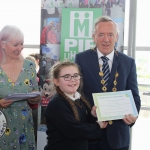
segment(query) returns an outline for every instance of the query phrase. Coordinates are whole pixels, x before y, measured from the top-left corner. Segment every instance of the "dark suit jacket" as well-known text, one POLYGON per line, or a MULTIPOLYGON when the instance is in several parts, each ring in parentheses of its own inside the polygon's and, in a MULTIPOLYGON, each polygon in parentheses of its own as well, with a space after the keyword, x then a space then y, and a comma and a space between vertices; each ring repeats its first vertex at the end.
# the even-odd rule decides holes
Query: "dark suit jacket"
MULTIPOLYGON (((108 83, 107 92, 112 92, 112 89, 114 86, 113 82, 116 71, 120 74, 119 75, 117 79, 117 91, 129 90, 133 91, 132 92, 136 107, 139 113, 140 107, 140 100, 137 81, 136 68, 134 59, 129 57, 126 55, 120 52, 115 51, 112 67, 111 72, 108 83)), ((85 95, 92 105, 94 105, 92 95, 92 93, 98 93, 103 92, 102 90, 102 86, 100 82, 101 81, 101 77, 99 75, 99 71, 100 71, 97 53, 96 48, 93 50, 87 50, 76 55, 75 61, 81 68, 81 72, 83 76, 83 90, 85 95)), ((126 125, 123 120, 115 120, 112 125, 108 125, 106 129, 107 136, 108 142, 111 148, 118 149, 124 147, 129 146, 130 137, 129 136, 129 130, 130 126, 126 125)))

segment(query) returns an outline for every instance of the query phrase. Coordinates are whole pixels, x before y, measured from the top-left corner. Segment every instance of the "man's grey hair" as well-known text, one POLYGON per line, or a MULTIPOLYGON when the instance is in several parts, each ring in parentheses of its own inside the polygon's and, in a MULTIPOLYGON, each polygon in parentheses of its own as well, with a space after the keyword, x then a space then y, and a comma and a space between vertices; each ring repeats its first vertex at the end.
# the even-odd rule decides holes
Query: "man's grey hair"
POLYGON ((118 25, 108 16, 103 16, 98 18, 97 18, 94 23, 93 28, 92 34, 93 33, 94 35, 97 24, 99 24, 101 22, 113 22, 115 24, 118 35, 119 33, 118 25))

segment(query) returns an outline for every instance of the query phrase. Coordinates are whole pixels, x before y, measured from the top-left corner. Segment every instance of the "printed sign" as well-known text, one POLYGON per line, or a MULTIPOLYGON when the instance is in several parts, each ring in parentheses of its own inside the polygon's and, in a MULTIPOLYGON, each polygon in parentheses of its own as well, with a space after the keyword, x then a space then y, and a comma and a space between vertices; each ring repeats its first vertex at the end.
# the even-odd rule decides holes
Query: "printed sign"
POLYGON ((70 8, 66 9, 62 9, 62 19, 61 38, 61 54, 60 58, 61 60, 68 59, 72 61, 74 61, 75 55, 78 53, 88 49, 94 47, 95 45, 92 38, 92 34, 93 26, 95 19, 101 16, 102 15, 102 11, 103 10, 94 8, 95 9, 75 8, 70 8))

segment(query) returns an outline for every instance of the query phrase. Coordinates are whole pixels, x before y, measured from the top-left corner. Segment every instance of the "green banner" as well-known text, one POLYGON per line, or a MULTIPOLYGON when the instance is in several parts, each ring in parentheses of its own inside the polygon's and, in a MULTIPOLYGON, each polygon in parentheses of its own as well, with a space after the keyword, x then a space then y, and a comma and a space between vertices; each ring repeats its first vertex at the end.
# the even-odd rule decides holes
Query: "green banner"
POLYGON ((60 56, 60 60, 68 59, 72 61, 74 61, 75 55, 78 53, 88 49, 94 47, 95 45, 92 38, 92 34, 93 24, 96 18, 102 16, 102 11, 99 7, 98 9, 96 8, 90 9, 92 8, 86 9, 88 8, 69 8, 65 9, 62 9, 62 18, 61 37, 61 43, 60 56))

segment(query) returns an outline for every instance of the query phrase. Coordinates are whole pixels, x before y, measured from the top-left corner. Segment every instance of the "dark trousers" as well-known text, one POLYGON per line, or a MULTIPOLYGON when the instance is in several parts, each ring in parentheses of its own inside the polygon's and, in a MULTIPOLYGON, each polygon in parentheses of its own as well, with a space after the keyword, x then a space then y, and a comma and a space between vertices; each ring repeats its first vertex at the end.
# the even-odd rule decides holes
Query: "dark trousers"
POLYGON ((103 144, 102 141, 95 141, 95 142, 91 142, 89 143, 89 147, 88 150, 128 150, 129 149, 129 146, 123 148, 120 148, 120 149, 112 149, 107 142, 104 142, 103 144), (101 143, 102 143, 102 144, 101 143))
POLYGON ((89 149, 87 150, 128 150, 129 148, 129 146, 123 148, 117 149, 112 149, 109 145, 108 141, 107 140, 106 130, 104 129, 106 131, 102 132, 102 135, 101 140, 97 141, 90 141, 89 144, 89 149))
POLYGON ((38 118, 38 108, 34 108, 36 109, 32 109, 32 113, 34 126, 34 129, 35 141, 37 141, 37 132, 38 118))

